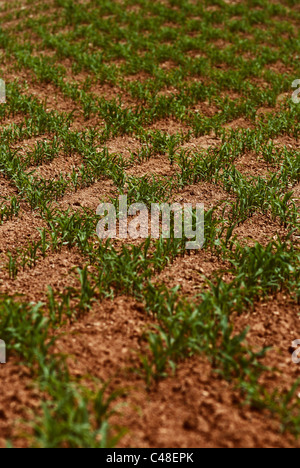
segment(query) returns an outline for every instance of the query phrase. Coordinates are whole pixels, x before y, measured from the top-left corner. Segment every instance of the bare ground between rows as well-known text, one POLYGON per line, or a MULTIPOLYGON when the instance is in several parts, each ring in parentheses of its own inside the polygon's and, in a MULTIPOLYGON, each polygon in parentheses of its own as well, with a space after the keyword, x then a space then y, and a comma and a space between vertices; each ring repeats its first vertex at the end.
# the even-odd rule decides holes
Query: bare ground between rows
MULTIPOLYGON (((125 404, 115 422, 130 429, 119 446, 152 447, 291 447, 300 445, 292 437, 278 433, 279 425, 266 411, 260 413, 243 406, 238 392, 229 384, 217 377, 204 356, 188 359, 180 364, 176 375, 160 382, 147 393, 142 377, 132 372, 131 368, 139 369, 138 353, 143 349, 143 331, 155 321, 146 314, 142 305, 127 297, 118 297, 112 302, 108 300, 95 304, 92 311, 76 322, 63 328, 55 350, 67 354, 72 375, 85 383, 95 376, 102 381, 110 379, 112 387, 128 389, 121 403, 125 404)), ((264 376, 264 382, 271 391, 276 385, 283 391, 287 390, 298 376, 299 367, 291 362, 290 344, 300 333, 297 307, 283 295, 255 305, 254 309, 232 319, 237 332, 250 325, 251 329, 247 339, 250 345, 258 347, 273 345, 274 351, 267 354, 266 363, 279 369, 269 377, 264 376)), ((1 274, 1 292, 24 294, 23 299, 35 301, 45 300, 45 293, 48 285, 61 292, 67 287, 77 285, 73 269, 83 265, 83 260, 76 250, 65 250, 40 260, 34 269, 21 272, 14 282, 1 274)), ((35 410, 39 405, 40 396, 32 388, 27 370, 12 360, 0 369, 3 384, 0 400, 0 446, 5 446, 5 439, 14 437, 23 427, 18 418, 28 416, 25 408, 35 410)), ((183 293, 192 296, 203 287, 203 275, 210 278, 216 270, 226 270, 228 266, 204 251, 179 258, 155 279, 170 287, 181 284, 183 293)), ((0 227, 0 247, 3 256, 7 250, 25 246, 37 226, 41 228, 41 220, 32 213, 26 213, 0 227)), ((60 207, 88 207, 96 211, 100 196, 108 197, 114 188, 110 181, 100 181, 91 187, 68 195, 60 202, 60 207)), ((278 233, 278 225, 259 214, 248 220, 236 230, 239 238, 251 243, 257 240, 264 244, 278 233)), ((186 188, 177 195, 179 202, 205 202, 208 209, 223 200, 232 199, 221 188, 213 184, 203 183, 186 188)), ((53 86, 36 83, 28 89, 42 101, 47 97, 49 111, 55 109, 67 112, 74 109, 74 102, 64 99, 53 86)), ((241 156, 236 167, 246 174, 264 175, 266 167, 251 154, 241 156)), ((134 168, 127 173, 140 176, 154 171, 170 175, 168 163, 158 157, 145 164, 134 168)), ((127 155, 141 148, 134 138, 121 137, 108 143, 109 149, 127 155)), ((171 118, 153 124, 149 129, 165 131, 172 134, 190 129, 171 118)), ((220 143, 212 134, 199 139, 193 138, 186 145, 186 149, 205 149, 220 143)), ((107 85, 93 87, 96 95, 115 98, 118 94, 118 88, 107 85)), ((85 122, 81 113, 71 128, 79 130, 101 124, 98 118, 85 122)), ((47 177, 53 169, 66 170, 64 158, 60 158, 52 164, 39 169, 47 177)), ((229 128, 254 128, 253 124, 242 118, 228 124, 229 128)), ((200 105, 199 110, 209 115, 216 110, 200 105)), ((26 445, 26 438, 16 439, 16 445, 26 445)), ((5 182, 4 187, 8 196, 14 193, 5 182)), ((299 143, 288 141, 296 150, 299 143)), ((294 194, 300 197, 297 185, 294 194)), ((69 70, 68 78, 74 78, 69 70)), ((282 140, 279 145, 287 143, 282 140)))
MULTIPOLYGON (((290 298, 288 294, 280 293, 280 294, 266 298, 255 304, 254 308, 244 312, 240 315, 234 314, 231 319, 236 331, 240 331, 249 327, 249 331, 247 335, 247 343, 256 349, 271 348, 262 362, 268 367, 277 369, 272 372, 268 372, 264 374, 261 380, 265 387, 271 392, 277 388, 282 392, 288 392, 299 377, 300 373, 300 364, 293 363, 292 354, 297 349, 292 347, 292 342, 300 338, 300 328, 299 305, 290 298)), ((296 398, 300 398, 300 384, 295 394, 296 398)))
POLYGON ((0 448, 5 448, 11 441, 15 447, 26 447, 28 444, 28 438, 30 431, 27 423, 37 412, 40 407, 41 396, 38 391, 31 378, 30 372, 26 365, 21 365, 16 359, 12 358, 4 365, 0 365, 1 390, 0 395, 0 448))
MULTIPOLYGON (((299 446, 289 434, 280 434, 278 421, 272 418, 268 412, 258 412, 244 405, 233 385, 218 377, 205 357, 194 357, 181 363, 176 374, 160 382, 147 391, 143 379, 131 369, 140 369, 138 353, 143 351, 142 333, 153 319, 146 315, 142 305, 127 297, 118 297, 113 302, 105 301, 101 304, 96 304, 92 311, 80 321, 66 328, 57 345, 57 350, 68 355, 68 362, 72 375, 87 383, 92 375, 101 381, 110 380, 112 388, 125 389, 125 393, 121 401, 120 414, 114 418, 113 423, 127 427, 128 431, 119 446, 128 447, 284 447, 299 446)), ((254 328, 253 335, 257 337, 257 333, 254 328)))
MULTIPOLYGON (((114 301, 106 300, 96 304, 91 312, 78 321, 58 331, 60 336, 54 351, 68 355, 68 362, 71 375, 82 383, 89 385, 94 378, 99 379, 99 389, 103 381, 110 380, 110 389, 123 389, 125 393, 119 401, 119 414, 111 421, 128 429, 127 433, 120 443, 120 447, 172 447, 176 448, 205 447, 296 447, 300 444, 289 435, 279 433, 279 422, 272 418, 268 412, 258 412, 244 405, 239 394, 231 384, 218 377, 205 357, 195 357, 180 363, 176 375, 163 380, 147 391, 142 377, 131 370, 140 369, 138 355, 143 349, 142 334, 153 320, 146 314, 143 306, 132 299, 118 296, 114 301)), ((282 296, 274 301, 257 304, 253 311, 235 318, 236 328, 243 329, 248 323, 252 325, 248 340, 254 346, 270 345, 270 338, 276 337, 274 345, 276 353, 269 356, 269 365, 278 365, 280 370, 271 386, 279 385, 280 390, 287 390, 299 371, 296 365, 292 364, 288 346, 291 339, 298 335, 299 323, 293 331, 289 329, 297 309, 282 296), (265 332, 260 325, 273 322, 267 344, 265 341, 265 332)), ((7 365, 0 367, 2 381, 6 390, 0 395, 0 446, 4 446, 9 438, 17 446, 27 446, 28 440, 21 435, 25 428, 24 420, 33 421, 33 414, 39 407, 40 395, 32 384, 28 370, 11 360, 7 365)))
POLYGON ((30 302, 47 302, 47 298, 48 286, 58 293, 63 293, 69 288, 77 288, 80 286, 79 281, 78 268, 84 268, 87 262, 74 248, 71 252, 68 248, 63 248, 61 252, 48 254, 45 259, 41 257, 37 260, 36 266, 32 268, 26 267, 23 271, 21 268, 16 279, 9 279, 7 273, 3 275, 0 281, 0 293, 11 296, 14 295, 16 300, 30 302))

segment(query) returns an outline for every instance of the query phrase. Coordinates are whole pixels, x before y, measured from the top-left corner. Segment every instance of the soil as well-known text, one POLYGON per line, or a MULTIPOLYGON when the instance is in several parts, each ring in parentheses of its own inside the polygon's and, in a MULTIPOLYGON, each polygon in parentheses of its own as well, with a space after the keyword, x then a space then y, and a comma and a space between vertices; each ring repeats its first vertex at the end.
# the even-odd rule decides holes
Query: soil
MULTIPOLYGON (((59 332, 59 337, 54 351, 67 355, 70 372, 78 381, 88 383, 93 375, 102 382, 109 380, 111 389, 125 389, 125 395, 120 398, 121 408, 118 416, 114 416, 113 421, 129 430, 118 445, 121 447, 300 447, 300 443, 289 433, 281 433, 279 421, 266 412, 256 410, 246 405, 233 384, 220 378, 209 361, 203 356, 188 358, 180 362, 176 372, 147 390, 138 355, 145 343, 143 332, 156 321, 132 297, 120 296, 114 299, 95 302, 91 311, 74 323, 65 325, 59 332)), ((64 249, 58 254, 50 254, 30 270, 21 271, 15 280, 9 279, 5 265, 8 251, 14 252, 38 236, 36 229, 45 227, 45 221, 22 200, 19 217, 0 225, 0 294, 16 295, 27 301, 46 302, 48 285, 60 292, 77 284, 76 268, 85 266, 86 261, 76 249, 64 249)), ((299 376, 299 365, 293 364, 290 349, 292 341, 300 337, 299 307, 282 294, 255 303, 254 308, 232 318, 236 334, 249 327, 247 342, 254 347, 273 346, 264 359, 267 366, 276 366, 277 370, 271 377, 266 375, 263 382, 271 393, 276 387, 285 392, 299 376)), ((42 398, 27 367, 12 356, 7 365, 0 365, 1 384, 0 401, 0 447, 5 447, 10 439, 16 447, 28 446, 24 422, 33 420, 33 412, 37 412, 42 398)), ((227 264, 205 251, 177 259, 155 278, 156 283, 163 283, 168 287, 180 286, 181 293, 191 299, 198 295, 207 279, 212 279, 216 272, 224 271, 224 278, 230 280, 227 264)), ((85 121, 82 112, 53 85, 36 82, 28 71, 23 79, 27 82, 26 94, 32 94, 42 102, 47 101, 47 111, 75 112, 75 122, 71 129, 101 128, 102 122, 97 116, 85 121)), ((251 246, 257 241, 265 245, 279 234, 283 236, 287 233, 277 222, 261 214, 256 214, 237 227, 235 233, 240 241, 251 246)), ((61 209, 85 207, 95 211, 100 202, 113 195, 115 188, 111 181, 104 179, 87 188, 66 195, 58 204, 61 209)), ((219 185, 200 181, 174 194, 174 200, 189 203, 202 202, 207 210, 223 202, 235 200, 219 185)), ((167 156, 160 155, 127 170, 128 175, 140 176, 151 174, 172 178, 177 166, 171 166, 167 156)), ((50 164, 45 164, 36 169, 36 176, 50 178, 67 173, 82 162, 79 154, 68 158, 61 155, 50 164)), ((245 153, 236 162, 236 168, 246 176, 267 176, 271 168, 251 153, 245 153)), ((110 153, 118 153, 127 158, 142 147, 136 137, 126 136, 109 140, 106 145, 110 153)), ((197 138, 192 137, 182 147, 188 150, 206 150, 219 144, 220 140, 212 134, 197 138)), ((162 130, 172 135, 178 132, 189 133, 190 127, 170 118, 151 125, 147 130, 162 130)), ((91 90, 96 96, 114 100, 122 91, 116 86, 95 84, 91 90)), ((16 188, 0 174, 0 195, 7 197, 17 195, 16 188)), ((212 117, 219 110, 205 102, 190 109, 212 117)), ((241 117, 225 125, 226 128, 254 128, 254 124, 241 117)), ((299 149, 299 142, 286 137, 275 140, 276 145, 299 149)), ((3 71, 6 81, 21 77, 23 72, 9 69, 3 71)), ((38 139, 23 141, 18 146, 21 157, 38 139)), ((122 92, 122 102, 128 107, 136 104, 129 94, 122 92)), ((62 63, 67 69, 66 80, 79 79, 70 72, 71 64, 66 61, 62 63)), ((1 127, 22 121, 23 116, 18 115, 2 123, 1 127)), ((147 74, 127 77, 125 81, 147 80, 147 74)), ((294 200, 300 205, 300 184, 294 187, 294 200)), ((172 69, 174 64, 167 60, 161 67, 172 69)), ((283 65, 279 63, 269 68, 283 71, 283 65)), ((215 41, 217 47, 224 47, 226 43, 215 41)), ((274 111, 262 108, 259 113, 274 111)), ((83 73, 82 80, 89 75, 83 73)))

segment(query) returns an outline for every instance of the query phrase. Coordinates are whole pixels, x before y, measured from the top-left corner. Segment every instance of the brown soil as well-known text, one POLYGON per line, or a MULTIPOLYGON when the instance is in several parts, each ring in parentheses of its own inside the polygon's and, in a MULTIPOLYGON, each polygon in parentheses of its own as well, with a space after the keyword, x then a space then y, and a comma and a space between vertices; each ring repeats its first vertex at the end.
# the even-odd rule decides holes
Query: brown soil
MULTIPOLYGON (((142 306, 125 297, 120 297, 112 302, 108 301, 95 305, 93 312, 79 322, 63 330, 57 345, 57 351, 68 354, 70 371, 78 379, 88 379, 91 375, 103 381, 110 379, 112 388, 123 388, 126 394, 120 401, 121 405, 120 414, 113 420, 129 430, 119 446, 126 447, 269 447, 292 447, 298 445, 290 434, 281 435, 278 431, 278 422, 274 421, 267 412, 258 412, 243 405, 241 398, 233 385, 219 378, 207 360, 201 357, 190 359, 179 365, 176 375, 160 382, 147 392, 143 379, 138 375, 132 374, 131 368, 139 368, 138 354, 141 349, 141 336, 152 318, 146 316, 142 306)), ((240 330, 249 325, 249 317, 253 326, 249 341, 254 345, 264 345, 265 341, 261 338, 261 329, 256 325, 261 323, 260 311, 265 314, 264 306, 269 307, 267 302, 251 313, 236 318, 236 328, 240 330)), ((292 337, 297 336, 296 330, 288 337, 282 332, 281 341, 275 343, 276 354, 283 355, 286 368, 290 369, 288 375, 285 379, 286 387, 292 381, 298 369, 296 365, 292 365, 288 349, 292 337)), ((275 314, 274 330, 283 324, 279 316, 275 314)), ((273 357, 271 353, 268 364, 274 365, 273 357)), ((282 330, 289 329, 288 322, 282 330)), ((284 376, 286 369, 281 369, 284 376)))
MULTIPOLYGON (((179 363, 177 372, 147 389, 138 354, 145 349, 145 333, 156 321, 135 299, 122 295, 110 300, 95 301, 91 311, 73 323, 66 324, 56 332, 59 337, 54 351, 67 355, 70 372, 78 381, 89 385, 93 376, 102 382, 110 380, 110 388, 125 389, 120 412, 112 421, 128 429, 119 447, 300 447, 300 443, 288 433, 280 434, 280 422, 265 411, 258 411, 246 405, 232 382, 228 382, 218 376, 212 364, 204 356, 190 357, 179 363)), ((39 258, 35 267, 21 271, 16 279, 10 279, 6 268, 7 252, 15 252, 38 238, 37 228, 45 228, 45 223, 36 210, 32 211, 25 201, 21 200, 20 216, 0 225, 0 294, 16 295, 25 301, 46 302, 48 285, 59 293, 78 285, 77 268, 83 268, 87 261, 76 249, 63 248, 60 253, 49 253, 45 259, 39 258)), ((284 295, 280 294, 255 303, 253 308, 231 318, 236 334, 250 326, 247 343, 256 348, 272 346, 273 350, 265 356, 265 365, 277 367, 276 371, 263 377, 262 381, 270 392, 277 388, 286 392, 298 377, 299 367, 291 361, 291 342, 300 336, 299 307, 284 295)), ((6 365, 0 365, 1 384, 0 403, 0 447, 4 447, 10 439, 18 447, 27 446, 28 421, 34 421, 33 414, 39 411, 41 397, 28 368, 12 357, 6 365)), ((171 288, 179 286, 183 296, 196 300, 207 280, 213 279, 215 272, 222 273, 224 281, 230 281, 229 265, 214 256, 208 251, 201 251, 178 258, 155 277, 155 282, 171 288)), ((30 71, 18 70, 12 63, 7 65, 2 75, 8 80, 19 79, 28 83, 24 93, 36 96, 48 111, 75 112, 71 130, 83 130, 94 127, 101 128, 103 123, 96 115, 85 121, 82 109, 78 109, 78 104, 67 98, 54 85, 35 82, 30 71)), ((60 209, 73 209, 88 208, 94 211, 102 200, 107 200, 117 192, 112 180, 102 179, 90 187, 67 194, 57 203, 60 209)), ((279 235, 284 237, 287 233, 277 222, 262 214, 257 213, 235 229, 238 240, 248 245, 258 242, 264 245, 279 235)), ((199 182, 174 193, 174 202, 203 203, 207 211, 223 202, 234 201, 234 197, 226 192, 222 186, 207 182, 199 182)), ((171 166, 167 156, 159 155, 142 164, 137 164, 127 170, 127 174, 139 177, 152 174, 172 179, 178 165, 171 166)), ((36 171, 35 176, 49 179, 70 173, 82 160, 79 154, 68 158, 61 154, 51 163, 28 169, 36 171)), ((236 161, 235 166, 243 175, 266 177, 273 169, 251 153, 245 153, 236 161)), ((125 160, 141 149, 141 144, 135 136, 122 136, 108 140, 105 145, 111 154, 120 154, 125 160)), ((122 97, 123 106, 132 107, 138 103, 120 88, 109 84, 94 83, 90 89, 95 96, 110 99, 122 97)), ((195 153, 220 145, 220 139, 211 134, 198 138, 192 137, 181 147, 195 153)), ((160 130, 172 135, 178 133, 187 134, 191 129, 180 121, 170 118, 154 122, 147 130, 160 130)), ((37 142, 52 136, 44 135, 14 145, 21 159, 37 142)), ((0 196, 11 197, 19 194, 13 184, 0 174, 0 196)), ((70 59, 62 62, 66 69, 66 80, 82 82, 89 76, 85 71, 75 77, 70 59)), ((214 105, 204 101, 190 110, 211 117, 220 110, 214 105)), ((253 129, 255 124, 240 117, 224 126, 229 129, 253 129)), ((274 139, 276 146, 299 150, 300 142, 288 137, 274 139)), ((143 73, 123 78, 127 82, 148 80, 148 74, 143 73)), ((25 116, 17 115, 1 123, 2 128, 13 123, 21 123, 25 116)), ((294 186, 294 199, 300 207, 300 183, 294 186)), ((171 70, 176 66, 172 61, 165 61, 160 68, 171 70)), ((282 63, 276 63, 269 69, 283 73, 282 63)), ((257 116, 276 110, 271 108, 260 108, 257 116)), ((219 48, 229 45, 223 39, 213 43, 219 48)), ((5 25, 9 29, 18 24, 16 18, 5 25)), ((165 95, 176 90, 163 90, 165 95)), ((213 5, 209 10, 215 11, 218 7, 213 5)), ((226 69, 225 64, 219 66, 226 69)))
POLYGON ((22 447, 26 447, 28 443, 28 424, 25 424, 25 421, 32 418, 32 415, 38 411, 40 407, 41 396, 32 381, 30 371, 23 365, 12 359, 5 365, 1 365, 1 384, 0 407, 0 448, 5 448, 12 440, 15 446, 22 447))

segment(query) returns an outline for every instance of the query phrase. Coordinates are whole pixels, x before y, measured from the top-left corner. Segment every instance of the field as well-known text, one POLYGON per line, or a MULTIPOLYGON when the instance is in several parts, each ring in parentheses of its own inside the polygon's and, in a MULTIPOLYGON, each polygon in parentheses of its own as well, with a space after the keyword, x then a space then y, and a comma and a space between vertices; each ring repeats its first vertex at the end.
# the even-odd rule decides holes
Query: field
POLYGON ((300 340, 300 233, 300 105, 294 80, 300 79, 300 8, 297 0, 48 0, 0 1, 0 37, 1 77, 6 85, 6 103, 0 104, 0 339, 6 342, 7 364, 0 364, 0 447, 300 447, 300 382, 296 340, 300 340), (204 203, 205 241, 202 249, 186 250, 186 238, 99 238, 96 233, 99 203, 117 204, 119 196, 127 195, 129 203, 204 203))

